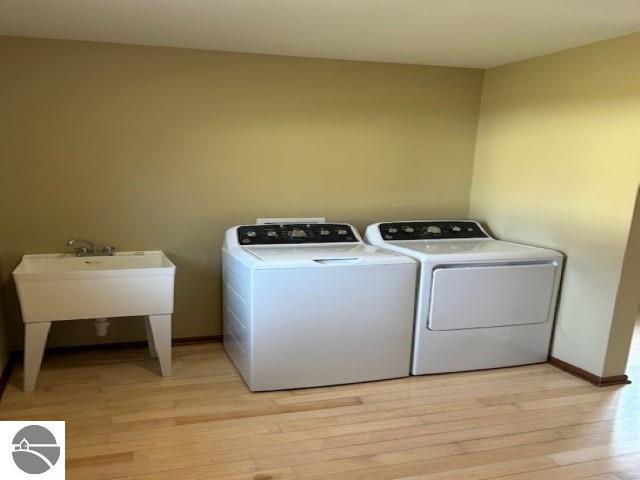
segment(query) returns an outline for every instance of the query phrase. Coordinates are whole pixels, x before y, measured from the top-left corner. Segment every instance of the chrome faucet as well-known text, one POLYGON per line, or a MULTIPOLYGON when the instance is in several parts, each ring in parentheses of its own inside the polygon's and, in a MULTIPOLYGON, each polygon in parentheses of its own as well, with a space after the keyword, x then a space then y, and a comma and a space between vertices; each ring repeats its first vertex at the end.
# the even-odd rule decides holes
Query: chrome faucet
POLYGON ((111 256, 115 253, 116 248, 112 246, 104 246, 98 251, 94 242, 80 238, 75 237, 70 239, 66 242, 67 247, 74 247, 74 248, 74 252, 78 257, 89 256, 111 256), (83 244, 83 246, 75 247, 76 244, 83 244))

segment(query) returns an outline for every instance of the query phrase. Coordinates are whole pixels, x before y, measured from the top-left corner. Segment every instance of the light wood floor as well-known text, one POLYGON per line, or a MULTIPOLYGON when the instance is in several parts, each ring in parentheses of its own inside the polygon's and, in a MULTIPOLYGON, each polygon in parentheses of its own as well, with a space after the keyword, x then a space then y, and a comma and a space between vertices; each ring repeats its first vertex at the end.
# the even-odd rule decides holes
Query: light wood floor
MULTIPOLYGON (((502 479, 506 480, 557 479, 625 480, 640 479, 640 386, 597 388, 547 365, 540 365, 471 373, 419 377, 354 385, 283 392, 252 394, 245 387, 218 344, 175 347, 175 375, 164 380, 156 375, 157 364, 139 350, 47 355, 36 392, 24 395, 19 388, 21 373, 16 371, 0 408, 0 419, 67 420, 67 477, 71 479, 184 480, 203 479, 257 480, 278 479, 366 480, 383 479, 502 479)), ((632 378, 640 382, 640 340, 633 351, 632 378)))

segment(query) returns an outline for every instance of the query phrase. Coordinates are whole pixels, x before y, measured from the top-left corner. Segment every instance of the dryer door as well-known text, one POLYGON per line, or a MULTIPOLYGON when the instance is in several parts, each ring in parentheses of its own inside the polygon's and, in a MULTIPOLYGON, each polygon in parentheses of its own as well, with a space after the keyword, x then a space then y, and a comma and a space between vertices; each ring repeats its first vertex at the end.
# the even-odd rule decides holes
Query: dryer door
POLYGON ((553 289, 557 266, 554 262, 547 264, 531 264, 486 266, 442 267, 434 270, 431 287, 431 298, 428 321, 428 329, 433 330, 455 330, 540 323, 548 320, 553 298, 553 289))

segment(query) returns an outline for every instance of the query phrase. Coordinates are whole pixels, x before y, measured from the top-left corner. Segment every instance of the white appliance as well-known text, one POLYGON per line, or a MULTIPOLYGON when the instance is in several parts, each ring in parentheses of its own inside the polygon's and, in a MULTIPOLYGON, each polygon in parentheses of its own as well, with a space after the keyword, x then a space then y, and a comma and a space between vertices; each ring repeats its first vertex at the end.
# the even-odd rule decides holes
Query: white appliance
POLYGON ((223 269, 223 308, 224 348, 249 387, 252 391, 287 389, 358 382, 409 376, 417 264, 413 259, 365 244, 351 225, 321 223, 263 224, 232 227, 227 231, 222 249, 223 269))
POLYGON ((559 252, 495 239, 490 236, 477 221, 411 221, 378 223, 367 227, 365 237, 369 243, 415 258, 420 263, 415 320, 412 366, 412 374, 428 374, 492 368, 543 362, 547 361, 562 267, 563 257, 559 252))

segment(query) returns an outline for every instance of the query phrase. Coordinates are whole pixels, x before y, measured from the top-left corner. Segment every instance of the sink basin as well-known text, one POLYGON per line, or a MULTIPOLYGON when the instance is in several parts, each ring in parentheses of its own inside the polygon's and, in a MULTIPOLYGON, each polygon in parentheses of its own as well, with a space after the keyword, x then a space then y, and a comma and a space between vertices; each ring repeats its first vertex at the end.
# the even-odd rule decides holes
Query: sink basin
POLYGON ((111 317, 168 314, 173 313, 173 290, 175 267, 162 251, 145 251, 141 252, 119 252, 112 256, 78 257, 72 254, 25 255, 13 273, 21 305, 24 322, 36 322, 111 317))
POLYGON ((25 346, 23 380, 25 392, 34 391, 51 323, 56 321, 96 319, 96 331, 106 335, 107 317, 144 316, 150 355, 158 358, 162 376, 171 375, 171 316, 173 309, 175 267, 162 251, 118 252, 112 256, 96 256, 78 257, 72 254, 26 255, 13 273, 21 306, 23 320, 25 324, 25 346))

